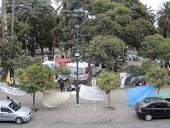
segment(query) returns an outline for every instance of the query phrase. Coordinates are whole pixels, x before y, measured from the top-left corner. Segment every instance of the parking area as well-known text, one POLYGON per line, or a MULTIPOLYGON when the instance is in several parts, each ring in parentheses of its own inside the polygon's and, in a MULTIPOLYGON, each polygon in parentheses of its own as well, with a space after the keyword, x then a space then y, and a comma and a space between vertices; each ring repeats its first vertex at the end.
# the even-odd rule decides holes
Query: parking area
MULTIPOLYGON (((54 108, 45 108, 42 104, 43 93, 37 93, 36 96, 36 106, 39 110, 35 112, 33 112, 33 117, 30 122, 22 124, 18 127, 25 128, 79 128, 166 128, 170 126, 170 119, 156 119, 152 121, 148 122, 145 121, 141 119, 138 119, 134 110, 133 107, 129 107, 127 103, 127 89, 119 89, 117 90, 112 92, 111 97, 111 104, 115 109, 116 110, 106 108, 107 104, 107 99, 105 99, 105 102, 100 102, 102 101, 97 102, 91 101, 87 101, 80 99, 80 107, 78 108, 74 105, 76 105, 76 101, 74 97, 71 97, 69 101, 65 104, 59 105, 58 107, 54 108)), ((16 96, 11 96, 20 102, 30 107, 32 106, 32 97, 33 96, 27 95, 22 97, 16 96)), ((17 127, 19 126, 14 123, 5 122, 1 122, 0 124, 0 128, 19 128, 17 127)), ((0 99, 6 98, 7 94, 0 91, 0 99)), ((170 88, 164 88, 161 90, 165 90, 169 92, 170 92, 170 88)))

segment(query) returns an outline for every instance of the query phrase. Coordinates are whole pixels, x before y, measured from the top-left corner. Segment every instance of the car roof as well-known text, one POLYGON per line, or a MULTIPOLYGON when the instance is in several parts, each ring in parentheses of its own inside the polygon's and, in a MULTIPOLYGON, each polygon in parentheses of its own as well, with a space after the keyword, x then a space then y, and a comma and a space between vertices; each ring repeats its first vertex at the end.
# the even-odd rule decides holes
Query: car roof
POLYGON ((0 100, 0 106, 7 106, 12 102, 10 100, 0 100))
POLYGON ((168 102, 164 99, 159 97, 147 97, 143 100, 147 101, 148 99, 148 103, 150 102, 154 103, 152 102, 168 102))
POLYGON ((138 102, 137 101, 137 106, 141 107, 145 107, 153 103, 157 103, 162 102, 163 103, 167 103, 168 101, 162 98, 158 97, 147 97, 142 100, 138 102))

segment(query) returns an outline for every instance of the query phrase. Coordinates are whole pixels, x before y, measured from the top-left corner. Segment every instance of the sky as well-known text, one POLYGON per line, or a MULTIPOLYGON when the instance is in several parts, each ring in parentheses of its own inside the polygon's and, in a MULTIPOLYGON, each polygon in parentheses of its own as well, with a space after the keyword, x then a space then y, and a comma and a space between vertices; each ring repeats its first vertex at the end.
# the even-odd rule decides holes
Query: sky
POLYGON ((159 6, 161 6, 163 2, 170 1, 170 0, 140 0, 141 2, 149 7, 149 6, 155 11, 159 9, 159 6))

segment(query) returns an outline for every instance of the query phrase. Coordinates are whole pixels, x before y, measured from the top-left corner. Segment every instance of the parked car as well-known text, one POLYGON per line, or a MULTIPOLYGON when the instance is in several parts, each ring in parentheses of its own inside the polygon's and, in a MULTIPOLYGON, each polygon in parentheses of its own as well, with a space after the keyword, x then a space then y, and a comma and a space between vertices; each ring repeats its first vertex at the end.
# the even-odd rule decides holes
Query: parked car
POLYGON ((154 97, 146 97, 148 98, 144 98, 143 100, 136 103, 135 109, 138 116, 146 120, 146 121, 150 121, 154 118, 157 118, 170 117, 170 98, 162 99, 164 98, 154 97))
POLYGON ((17 124, 22 124, 20 123, 26 122, 30 120, 32 116, 32 110, 28 107, 21 105, 22 104, 15 101, 15 100, 7 98, 9 99, 5 100, 0 100, 0 121, 13 121, 17 124))

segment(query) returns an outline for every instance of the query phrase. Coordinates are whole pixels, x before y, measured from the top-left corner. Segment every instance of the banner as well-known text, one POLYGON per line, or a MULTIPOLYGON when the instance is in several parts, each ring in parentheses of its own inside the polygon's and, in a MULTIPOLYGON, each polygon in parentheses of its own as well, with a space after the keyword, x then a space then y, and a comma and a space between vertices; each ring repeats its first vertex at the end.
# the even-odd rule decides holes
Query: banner
POLYGON ((99 101, 104 100, 103 91, 102 92, 99 88, 95 87, 85 86, 86 85, 81 85, 80 90, 80 94, 79 92, 80 98, 88 100, 99 101))
POLYGON ((6 82, 11 85, 12 83, 10 76, 10 70, 8 70, 6 82))
POLYGON ((154 97, 155 95, 155 88, 153 86, 149 85, 145 86, 142 86, 131 88, 128 89, 128 104, 132 106, 133 106, 137 103, 136 102, 141 100, 145 98, 146 97, 154 97))
POLYGON ((121 84, 120 88, 124 88, 125 86, 126 74, 127 76, 127 74, 123 72, 121 73, 120 74, 121 84))
POLYGON ((8 86, 7 85, 6 83, 0 83, 0 89, 5 92, 9 94, 21 96, 28 94, 27 93, 23 91, 18 88, 16 88, 8 86))

